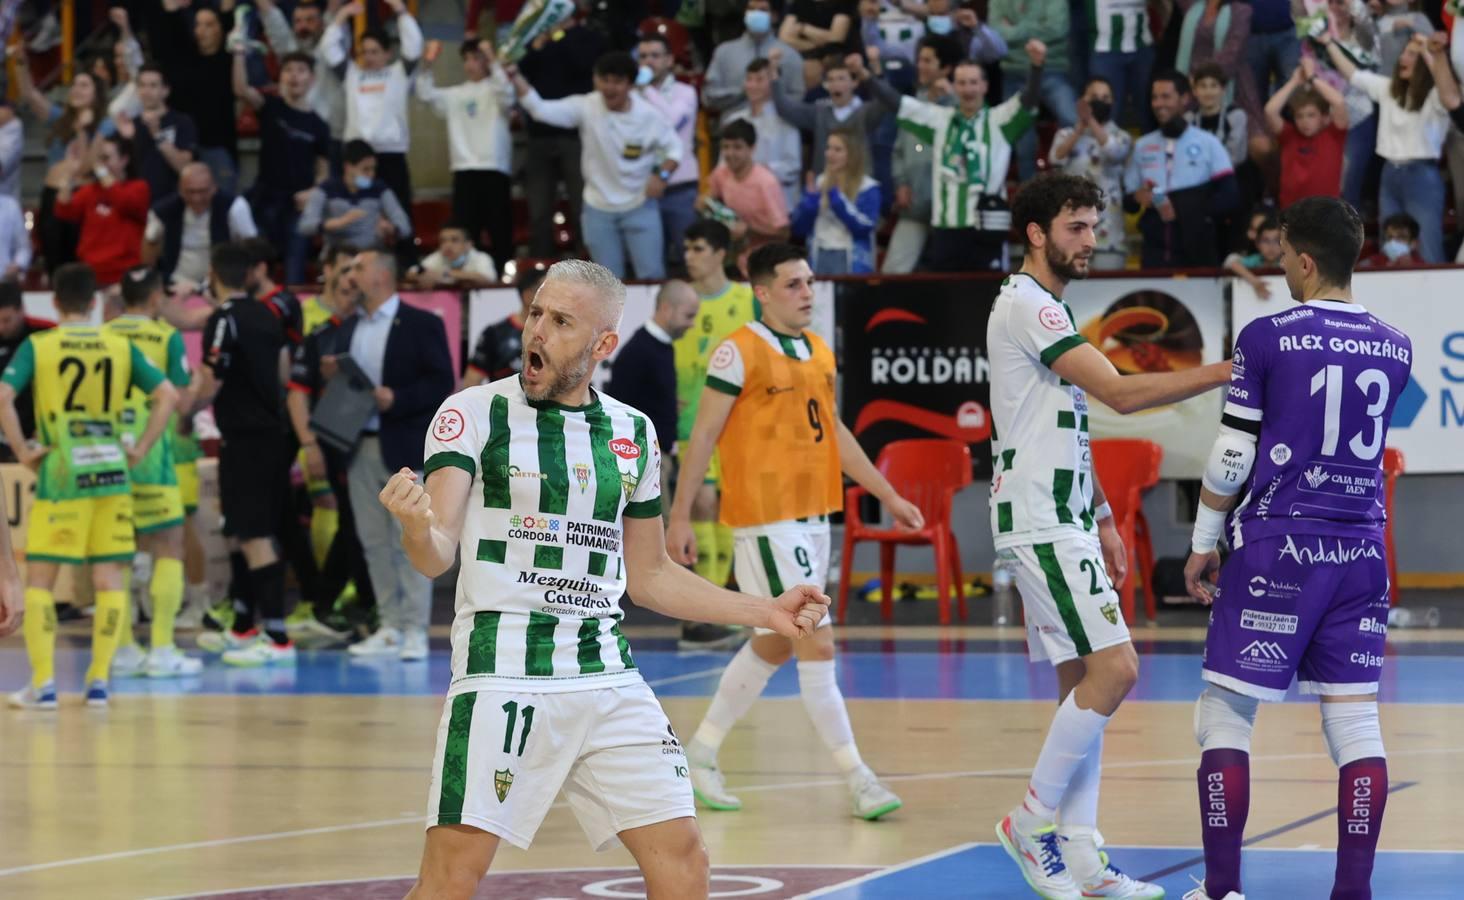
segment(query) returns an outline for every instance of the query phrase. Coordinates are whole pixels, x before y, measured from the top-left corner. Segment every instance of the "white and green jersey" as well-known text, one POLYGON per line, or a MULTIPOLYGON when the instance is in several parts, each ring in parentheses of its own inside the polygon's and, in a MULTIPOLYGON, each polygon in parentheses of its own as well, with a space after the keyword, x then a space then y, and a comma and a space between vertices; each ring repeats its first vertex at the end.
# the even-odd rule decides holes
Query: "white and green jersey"
POLYGON ((481 689, 514 689, 542 693, 597 689, 642 681, 619 625, 626 575, 623 554, 623 518, 658 518, 661 512, 659 443, 647 416, 596 391, 587 407, 571 408, 551 403, 530 404, 516 375, 456 393, 442 404, 425 439, 425 472, 456 466, 474 476, 460 540, 461 565, 455 598, 450 696, 481 689))
POLYGON ((973 117, 964 117, 957 107, 942 106, 907 96, 902 97, 897 116, 898 125, 932 147, 932 226, 939 228, 979 227, 978 205, 983 195, 1005 196, 1007 176, 1012 156, 1012 145, 1034 123, 1031 111, 1022 106, 1020 93, 994 107, 983 106, 973 117))
POLYGON ((1151 46, 1152 40, 1146 0, 1088 0, 1088 19, 1094 52, 1133 53, 1141 48, 1151 46))
POLYGON ((1024 272, 1004 279, 988 321, 987 350, 990 359, 993 471, 991 494, 992 531, 996 548, 1050 542, 1077 532, 1094 532, 1092 473, 1087 396, 1082 389, 1061 379, 1050 367, 1065 352, 1087 341, 1077 332, 1070 308, 1024 272))

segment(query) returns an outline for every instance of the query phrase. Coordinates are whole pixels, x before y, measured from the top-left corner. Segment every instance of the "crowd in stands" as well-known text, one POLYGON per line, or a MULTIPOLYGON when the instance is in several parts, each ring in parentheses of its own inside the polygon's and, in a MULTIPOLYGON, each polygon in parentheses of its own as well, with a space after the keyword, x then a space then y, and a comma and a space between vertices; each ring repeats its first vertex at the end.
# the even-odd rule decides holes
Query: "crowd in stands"
POLYGON ((1464 200, 1464 138, 1459 80, 1464 58, 1456 0, 1100 0, 1079 4, 1047 0, 579 0, 574 18, 538 38, 515 63, 496 51, 522 0, 468 3, 468 21, 447 45, 460 56, 462 76, 440 77, 442 42, 427 40, 404 0, 344 3, 339 0, 139 0, 77 4, 79 26, 98 25, 67 82, 26 50, 44 42, 50 14, 36 14, 14 48, 14 102, 0 105, 0 258, 8 277, 43 279, 66 261, 89 262, 105 287, 136 263, 155 263, 178 290, 201 287, 211 244, 261 235, 279 250, 285 284, 315 281, 322 249, 332 243, 389 250, 420 285, 470 287, 512 276, 511 261, 585 254, 627 277, 658 279, 680 273, 684 232, 700 217, 723 221, 736 239, 733 261, 775 238, 805 241, 820 274, 1000 269, 1008 265, 1009 190, 1042 168, 1083 174, 1103 186, 1107 202, 1099 232, 1099 267, 1177 268, 1269 259, 1248 237, 1250 219, 1312 194, 1340 195, 1366 213, 1375 252, 1437 264, 1453 259, 1459 236, 1454 213, 1464 200), (450 215, 431 215, 422 234, 408 156, 414 142, 442 148, 451 176, 450 215), (42 131, 47 167, 39 197, 22 197, 19 173, 26 130, 42 131), (412 134, 413 105, 430 106, 442 130, 412 134), (258 135, 256 166, 240 160, 241 121, 258 135))

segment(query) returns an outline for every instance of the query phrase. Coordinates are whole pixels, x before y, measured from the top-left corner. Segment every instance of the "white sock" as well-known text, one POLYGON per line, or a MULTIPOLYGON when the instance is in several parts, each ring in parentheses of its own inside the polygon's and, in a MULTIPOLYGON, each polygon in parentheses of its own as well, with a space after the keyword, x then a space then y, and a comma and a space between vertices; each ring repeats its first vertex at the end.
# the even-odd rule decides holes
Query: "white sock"
POLYGON ((1101 761, 1104 735, 1100 732, 1073 776, 1058 808, 1058 820, 1061 826, 1060 830, 1065 836, 1068 827, 1086 827, 1090 833, 1096 826, 1101 775, 1101 761))
POLYGON ((762 693, 769 679, 778 668, 757 656, 749 642, 743 645, 724 671, 715 695, 688 748, 689 757, 692 761, 705 764, 713 763, 725 736, 762 693))
POLYGON ((800 660, 797 664, 801 697, 812 724, 842 773, 847 775, 862 767, 863 763, 855 744, 844 698, 836 682, 835 661, 800 660))
POLYGON ((1109 717, 1077 706, 1074 691, 1060 705, 1046 738, 1030 780, 1027 795, 1017 812, 1023 829, 1029 831, 1052 824, 1058 807, 1090 749, 1109 721, 1109 717))

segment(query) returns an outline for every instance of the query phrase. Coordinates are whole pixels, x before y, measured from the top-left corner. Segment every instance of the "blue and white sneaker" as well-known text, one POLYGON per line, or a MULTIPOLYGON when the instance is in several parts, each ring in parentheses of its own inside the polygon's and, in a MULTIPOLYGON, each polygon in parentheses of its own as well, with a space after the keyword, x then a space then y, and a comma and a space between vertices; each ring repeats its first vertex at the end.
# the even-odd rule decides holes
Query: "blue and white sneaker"
POLYGON ((1036 894, 1046 900, 1083 900, 1083 896, 1063 861, 1056 825, 1049 825, 1024 834, 1014 822, 1016 809, 997 825, 996 833, 1000 843, 1019 868, 1023 877, 1036 894))
POLYGON ((97 708, 107 708, 109 704, 109 696, 108 683, 104 680, 98 679, 91 682, 86 693, 85 702, 88 707, 97 708))
POLYGON ((11 693, 8 698, 8 703, 11 708, 33 710, 55 710, 57 706, 57 696, 54 682, 47 682, 38 689, 28 684, 24 687, 11 693))

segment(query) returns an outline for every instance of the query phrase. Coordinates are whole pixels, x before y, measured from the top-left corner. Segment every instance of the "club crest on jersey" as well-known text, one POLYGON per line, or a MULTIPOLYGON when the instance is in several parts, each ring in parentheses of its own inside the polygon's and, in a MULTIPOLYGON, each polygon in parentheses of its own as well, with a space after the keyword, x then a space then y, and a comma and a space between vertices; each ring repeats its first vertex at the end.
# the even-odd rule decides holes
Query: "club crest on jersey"
POLYGON ((633 460, 638 458, 641 453, 640 447, 631 440, 623 438, 617 438, 608 442, 608 448, 617 456, 625 460, 633 460))
POLYGON ((639 482, 639 477, 637 473, 633 471, 622 471, 621 479, 627 501, 628 503, 639 482))
POLYGON ((1118 621, 1118 610, 1114 603, 1109 602, 1100 607, 1099 611, 1111 625, 1116 625, 1118 621))
POLYGON ((505 802, 514 780, 514 776, 511 770, 495 770, 494 775, 494 788, 500 803, 505 802))
POLYGON ((582 493, 586 492, 589 482, 590 468, 587 464, 579 463, 574 464, 574 473, 582 493))

